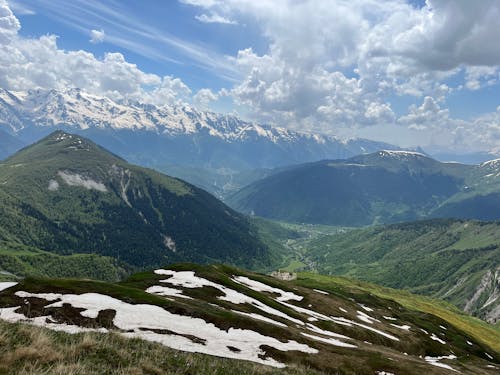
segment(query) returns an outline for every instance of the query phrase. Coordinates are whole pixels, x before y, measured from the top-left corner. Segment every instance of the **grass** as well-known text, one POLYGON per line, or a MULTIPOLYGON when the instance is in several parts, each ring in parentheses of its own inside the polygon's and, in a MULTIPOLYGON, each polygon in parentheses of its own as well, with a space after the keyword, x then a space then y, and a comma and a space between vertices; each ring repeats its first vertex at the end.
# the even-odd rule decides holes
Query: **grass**
POLYGON ((51 331, 46 329, 18 324, 0 322, 0 374, 59 374, 63 375, 82 374, 218 374, 319 374, 314 371, 293 366, 283 370, 275 369, 247 362, 220 358, 201 354, 182 352, 166 348, 161 345, 137 339, 127 339, 113 333, 109 334, 88 333, 72 335, 51 331))

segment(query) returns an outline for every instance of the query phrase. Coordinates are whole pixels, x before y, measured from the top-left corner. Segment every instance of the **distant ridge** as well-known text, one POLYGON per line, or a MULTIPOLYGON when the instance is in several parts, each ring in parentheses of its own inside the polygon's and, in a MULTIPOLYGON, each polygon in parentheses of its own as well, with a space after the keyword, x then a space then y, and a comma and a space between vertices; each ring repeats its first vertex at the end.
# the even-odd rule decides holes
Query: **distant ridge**
POLYGON ((344 160, 327 160, 290 167, 250 184, 231 196, 228 201, 234 208, 249 214, 287 221, 351 226, 408 221, 434 217, 452 217, 485 220, 500 219, 500 163, 494 160, 474 166, 455 163, 441 163, 419 152, 382 150, 370 154, 360 155, 344 160))

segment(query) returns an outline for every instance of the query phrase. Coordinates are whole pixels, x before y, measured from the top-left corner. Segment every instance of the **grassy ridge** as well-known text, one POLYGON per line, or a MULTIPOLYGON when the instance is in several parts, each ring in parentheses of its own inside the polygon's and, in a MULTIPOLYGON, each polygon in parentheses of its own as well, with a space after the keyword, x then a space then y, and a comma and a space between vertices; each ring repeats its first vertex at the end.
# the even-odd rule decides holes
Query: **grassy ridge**
POLYGON ((147 272, 136 274, 121 283, 110 283, 87 280, 53 279, 27 279, 0 294, 0 307, 22 306, 17 311, 31 317, 50 316, 52 321, 89 327, 112 327, 113 314, 100 313, 95 320, 81 314, 83 309, 66 304, 60 307, 48 307, 53 302, 31 297, 28 302, 14 293, 19 290, 35 293, 65 293, 77 294, 93 292, 107 295, 130 304, 147 304, 159 306, 172 313, 202 319, 225 332, 230 328, 249 330, 286 342, 292 340, 310 345, 319 351, 314 354, 306 354, 298 351, 282 352, 266 346, 262 348, 266 354, 290 366, 282 372, 244 362, 223 360, 208 356, 183 353, 138 340, 125 340, 116 335, 82 334, 70 335, 17 324, 0 323, 0 373, 62 373, 71 369, 76 373, 206 373, 210 374, 257 373, 315 374, 320 373, 371 374, 383 369, 393 373, 416 374, 442 374, 442 370, 426 363, 422 357, 455 353, 460 360, 450 363, 464 373, 483 374, 486 365, 500 361, 499 332, 475 319, 465 316, 445 303, 374 285, 342 278, 303 273, 295 281, 284 281, 222 265, 206 266, 187 264, 178 264, 168 269, 194 271, 196 275, 252 298, 291 317, 309 323, 302 326, 258 309, 252 304, 236 304, 218 297, 225 294, 212 287, 175 287, 191 298, 165 298, 144 292, 145 288, 159 283, 165 276, 147 272), (337 324, 327 319, 320 319, 310 324, 310 316, 277 301, 276 294, 254 290, 234 281, 233 275, 246 276, 269 286, 296 293, 304 298, 291 304, 298 308, 311 309, 324 316, 342 317, 358 321, 360 306, 370 307, 369 315, 375 319, 369 326, 396 336, 400 340, 391 340, 361 326, 337 324), (309 339, 303 335, 311 325, 349 337, 355 348, 346 348, 330 345, 309 339), (284 324, 278 326, 249 318, 240 312, 261 314, 284 324), (396 324, 409 324, 410 330, 404 330, 386 320, 385 315, 392 316, 396 324), (430 338, 430 333, 439 334, 446 342, 446 346, 430 338))
POLYGON ((350 290, 362 290, 378 297, 394 301, 409 309, 428 313, 439 317, 467 333, 473 337, 489 346, 496 351, 500 353, 500 327, 496 327, 488 324, 481 320, 465 314, 454 306, 443 301, 413 294, 405 291, 388 288, 373 284, 354 280, 342 277, 338 277, 328 276, 310 273, 299 273, 296 284, 310 288, 317 288, 327 291, 332 291, 336 287, 341 286, 350 290))

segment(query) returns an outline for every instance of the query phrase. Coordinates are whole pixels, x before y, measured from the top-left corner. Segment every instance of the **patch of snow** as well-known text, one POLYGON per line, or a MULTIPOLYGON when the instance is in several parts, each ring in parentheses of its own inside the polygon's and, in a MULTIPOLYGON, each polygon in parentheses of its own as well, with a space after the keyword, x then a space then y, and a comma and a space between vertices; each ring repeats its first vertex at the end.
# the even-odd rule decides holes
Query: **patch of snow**
POLYGON ((312 324, 308 323, 307 325, 307 329, 312 331, 316 333, 337 338, 344 339, 353 340, 350 337, 333 332, 325 330, 322 329, 312 324))
POLYGON ((279 294, 280 296, 276 299, 279 301, 287 301, 292 300, 301 301, 303 298, 303 296, 300 296, 292 292, 283 291, 282 289, 272 287, 268 285, 258 281, 253 280, 243 276, 233 276, 233 280, 238 283, 244 285, 253 290, 260 292, 266 292, 274 294, 279 294))
POLYGON ((17 282, 0 282, 0 292, 7 289, 12 287, 18 284, 17 282))
MULTIPOLYGON (((79 295, 71 294, 37 294, 20 292, 20 295, 51 300, 57 299, 61 300, 45 307, 60 307, 64 304, 69 304, 75 308, 82 309, 87 316, 96 316, 100 310, 112 310, 116 312, 113 322, 114 326, 126 332, 121 334, 127 337, 137 337, 156 342, 175 349, 255 362, 276 367, 285 367, 285 365, 269 357, 264 357, 265 352, 260 347, 266 345, 281 351, 299 351, 312 354, 319 352, 310 346, 293 341, 282 342, 272 337, 266 336, 251 330, 230 328, 226 331, 218 328, 213 323, 208 323, 202 319, 171 313, 156 305, 140 304, 130 304, 106 295, 94 293, 87 293, 79 295), (162 334, 153 332, 157 330, 166 330, 173 334, 162 334), (203 341, 192 341, 187 337, 195 337, 203 341), (228 347, 236 348, 240 351, 233 351, 228 347)), ((26 321, 32 323, 36 321, 14 312, 15 310, 5 312, 6 309, 0 309, 0 317, 14 313, 17 316, 10 316, 16 321, 26 321)), ((37 324, 51 328, 55 328, 52 323, 48 323, 44 316, 44 323, 38 318, 37 324)))
POLYGON ((177 286, 182 286, 188 288, 212 287, 219 290, 226 295, 218 297, 218 299, 236 304, 248 304, 257 308, 266 313, 280 317, 301 325, 306 324, 300 320, 294 318, 255 299, 237 291, 203 278, 196 276, 193 271, 176 271, 160 269, 153 271, 157 274, 162 275, 169 275, 173 277, 159 281, 163 283, 168 283, 177 286))
POLYGON ((379 322, 381 321, 377 319, 370 316, 363 312, 358 310, 357 313, 357 317, 358 319, 368 323, 371 324, 373 324, 373 322, 379 322))
POLYGON ((165 235, 163 235, 163 242, 165 247, 173 252, 176 252, 176 244, 174 240, 169 236, 165 235))
POLYGON ((390 339, 395 341, 399 341, 399 339, 398 338, 394 336, 374 328, 345 318, 341 317, 332 317, 333 321, 340 324, 347 324, 356 325, 363 328, 371 331, 390 339))
POLYGON ((341 307, 339 307, 339 310, 345 313, 347 313, 349 312, 345 309, 341 307))
POLYGON ((390 325, 396 328, 398 328, 404 330, 409 331, 411 327, 410 325, 399 325, 393 324, 391 323, 390 325))
POLYGON ((447 330, 447 328, 441 325, 439 325, 440 328, 444 330, 447 330))
POLYGON ((86 188, 88 190, 96 190, 102 192, 107 192, 107 189, 105 185, 90 178, 87 178, 77 173, 72 173, 68 171, 59 171, 58 174, 65 183, 70 186, 78 186, 86 188))
POLYGON ((445 343, 446 345, 446 342, 438 337, 433 333, 430 337, 431 339, 440 343, 444 345, 445 343))
POLYGON ((157 295, 162 296, 171 296, 184 298, 189 299, 191 299, 191 297, 184 295, 182 290, 161 286, 159 286, 155 285, 150 287, 145 290, 148 293, 157 295))
POLYGON ((377 371, 377 373, 375 374, 380 375, 395 375, 394 373, 383 371, 377 371))
POLYGON ((383 318, 387 320, 395 321, 398 319, 391 317, 387 316, 383 316, 383 318))
POLYGON ((495 359, 489 354, 485 352, 484 354, 491 360, 495 359))
POLYGON ((357 304, 365 310, 365 311, 372 312, 373 310, 373 309, 362 304, 357 304))
POLYGON ((272 324, 282 327, 286 327, 288 326, 282 323, 266 317, 259 314, 253 313, 248 313, 236 310, 231 310, 232 312, 249 317, 254 319, 263 321, 272 324))
POLYGON ((357 348, 357 346, 352 344, 349 344, 333 338, 326 338, 309 334, 303 332, 300 334, 311 339, 322 342, 332 345, 342 347, 353 348, 357 348))
POLYGON ((474 344, 468 340, 466 340, 466 343, 471 346, 474 344))
POLYGON ((434 366, 449 369, 449 370, 457 372, 457 371, 447 364, 441 363, 439 361, 444 359, 453 360, 458 358, 454 355, 450 355, 446 356, 442 356, 434 357, 426 356, 424 359, 426 362, 434 366))
POLYGON ((51 191, 57 191, 59 188, 59 184, 56 180, 52 179, 49 182, 48 186, 48 190, 51 191))
POLYGON ((316 289, 313 289, 315 292, 326 295, 330 295, 329 294, 328 292, 316 289))

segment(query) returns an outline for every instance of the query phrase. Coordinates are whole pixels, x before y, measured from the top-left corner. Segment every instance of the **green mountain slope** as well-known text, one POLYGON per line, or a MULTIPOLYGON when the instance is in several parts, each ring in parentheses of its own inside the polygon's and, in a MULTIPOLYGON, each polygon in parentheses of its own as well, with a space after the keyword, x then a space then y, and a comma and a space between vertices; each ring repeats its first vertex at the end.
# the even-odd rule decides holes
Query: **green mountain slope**
POLYGON ((63 255, 78 253, 100 255, 113 258, 126 265, 137 267, 146 267, 177 260, 203 262, 222 261, 247 267, 262 268, 270 265, 274 260, 267 248, 257 237, 256 230, 245 217, 235 212, 206 192, 182 181, 151 170, 128 164, 122 159, 104 150, 87 139, 61 132, 56 132, 37 143, 20 151, 0 164, 0 240, 8 248, 13 244, 20 244, 63 255))
MULTIPOLYGON (((45 360, 36 361, 32 372, 42 372, 48 369, 72 364, 83 373, 90 360, 78 355, 82 340, 87 341, 86 350, 94 366, 93 371, 116 372, 122 367, 146 366, 184 372, 185 356, 166 351, 156 358, 147 357, 150 362, 144 363, 139 356, 131 356, 130 351, 139 345, 129 345, 107 336, 111 332, 129 338, 137 338, 162 344, 166 347, 279 368, 288 366, 282 373, 403 374, 447 374, 456 371, 469 374, 494 374, 500 365, 499 331, 482 322, 455 311, 444 303, 398 291, 343 279, 301 273, 297 280, 285 281, 224 266, 199 266, 191 264, 180 265, 134 275, 124 282, 114 284, 84 280, 44 279, 27 279, 17 284, 0 284, 0 320, 23 323, 59 331, 51 342, 44 340, 47 352, 64 340, 73 351, 62 349, 59 356, 46 356, 45 360), (79 333, 79 338, 68 338, 63 332, 79 333), (115 369, 109 369, 108 360, 115 364, 115 369), (115 357, 118 347, 126 347, 115 357)), ((29 339, 14 341, 11 335, 19 329, 1 322, 0 336, 9 346, 2 345, 0 351, 0 371, 15 371, 24 368, 32 358, 21 354, 36 352, 37 342, 31 343, 29 339)), ((210 357, 197 356, 192 359, 194 369, 203 368, 210 357)), ((226 373, 235 371, 223 371, 224 361, 213 361, 211 373, 226 373)), ((253 373, 265 373, 267 368, 254 366, 253 373)), ((249 369, 236 361, 233 368, 249 369)), ((24 332, 38 329, 25 325, 24 332)))
POLYGON ((443 219, 382 226, 355 230, 319 238, 304 244, 308 258, 319 272, 324 273, 343 275, 445 299, 469 313, 480 317, 492 323, 499 322, 500 316, 500 222, 482 222, 443 219))
POLYGON ((233 207, 243 212, 274 219, 292 222, 352 226, 408 221, 432 217, 452 217, 488 220, 500 218, 500 167, 492 162, 484 163, 479 166, 471 166, 452 163, 441 163, 418 153, 398 151, 381 151, 373 154, 363 155, 346 160, 324 161, 292 167, 250 184, 229 198, 228 203, 233 207))

